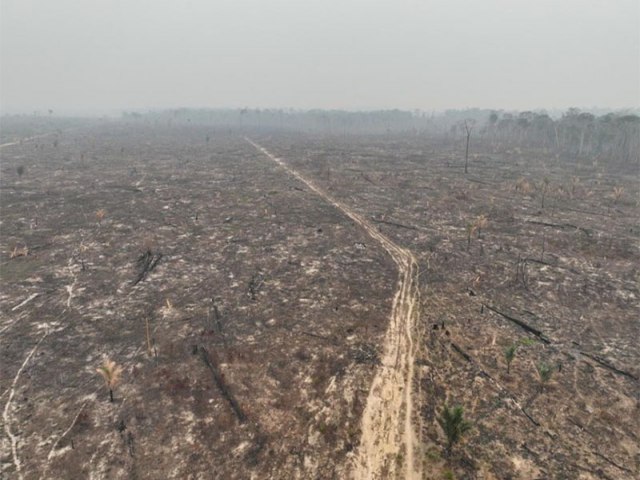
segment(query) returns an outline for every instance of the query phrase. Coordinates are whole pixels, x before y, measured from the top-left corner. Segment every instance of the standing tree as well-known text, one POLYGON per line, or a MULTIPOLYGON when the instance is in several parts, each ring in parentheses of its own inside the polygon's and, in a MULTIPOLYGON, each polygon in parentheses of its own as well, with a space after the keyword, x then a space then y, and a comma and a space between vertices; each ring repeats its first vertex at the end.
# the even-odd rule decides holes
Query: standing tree
POLYGON ((466 229, 467 235, 467 250, 469 250, 471 242, 472 236, 476 230, 477 226, 475 222, 469 222, 467 225, 466 229))
POLYGON ((106 359, 103 364, 96 371, 104 378, 105 385, 109 392, 110 401, 113 402, 114 400, 113 393, 113 389, 119 384, 122 371, 122 367, 118 365, 112 360, 106 359))
POLYGON ((541 208, 544 209, 544 205, 545 197, 547 193, 549 187, 550 181, 548 177, 544 177, 543 180, 542 190, 541 199, 541 208))
POLYGON ((464 411, 462 406, 450 407, 444 405, 441 415, 437 419, 447 438, 447 444, 445 452, 446 456, 450 456, 453 445, 459 442, 462 437, 467 431, 471 429, 472 424, 464 419, 464 411))
POLYGON ((468 160, 470 141, 471 133, 473 129, 474 125, 473 120, 464 120, 464 127, 466 134, 466 139, 465 162, 465 167, 464 174, 468 173, 468 160))
POLYGON ((570 193, 570 198, 574 198, 574 196, 575 196, 580 183, 580 179, 578 177, 574 176, 571 178, 570 193))
POLYGON ((511 373, 510 372, 510 366, 513 361, 515 358, 516 353, 517 349, 517 344, 516 346, 515 344, 508 347, 504 350, 504 355, 507 365, 507 374, 511 373))

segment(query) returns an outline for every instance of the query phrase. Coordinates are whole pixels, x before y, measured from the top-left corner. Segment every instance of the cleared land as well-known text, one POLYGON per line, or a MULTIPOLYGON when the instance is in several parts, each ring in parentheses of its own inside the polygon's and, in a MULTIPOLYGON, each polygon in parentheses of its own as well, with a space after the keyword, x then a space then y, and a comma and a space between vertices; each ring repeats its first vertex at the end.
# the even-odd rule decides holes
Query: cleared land
MULTIPOLYGON (((416 137, 329 137, 250 134, 250 138, 322 191, 323 197, 242 138, 248 132, 220 132, 194 126, 168 128, 137 123, 107 124, 60 132, 2 148, 1 186, 0 405, 3 409, 2 470, 6 476, 29 478, 302 478, 344 478, 361 467, 366 437, 378 427, 367 426, 366 406, 375 403, 375 381, 386 371, 402 371, 395 384, 413 381, 399 393, 390 455, 375 468, 380 476, 420 471, 424 478, 440 478, 448 468, 459 478, 635 478, 640 468, 639 306, 637 170, 610 172, 606 164, 477 146, 464 176, 459 146, 416 137), (442 457, 443 437, 435 419, 444 402, 463 405, 474 427, 449 460, 442 457), (415 256, 416 266, 407 288, 420 288, 420 308, 396 317, 398 280, 415 256), (389 318, 411 318, 415 326, 398 347, 400 370, 388 368, 389 318), (112 404, 96 369, 108 357, 125 368, 112 404), (551 380, 542 386, 534 368, 543 361, 555 369, 551 380), (503 360, 504 347, 520 345, 509 373, 503 360), (481 229, 467 229, 483 215, 488 222, 481 229), (407 418, 418 435, 409 440, 407 418)), ((49 133, 30 129, 23 137, 49 133)))
POLYGON ((639 356, 638 248, 639 244, 637 166, 612 171, 604 162, 552 157, 544 152, 503 151, 480 145, 470 160, 470 174, 463 175, 460 147, 419 138, 355 139, 295 139, 274 141, 272 147, 340 199, 377 224, 383 233, 418 256, 423 284, 421 327, 425 330, 415 389, 422 402, 422 440, 425 477, 438 479, 448 468, 463 478, 635 478, 639 469, 639 356), (443 436, 435 420, 444 402, 463 405, 474 426, 464 446, 447 462, 441 458, 443 436), (555 369, 551 382, 542 386, 535 369, 543 362, 555 369), (519 346, 509 374, 506 370, 503 349, 514 344, 519 346), (469 226, 485 215, 488 224, 470 232, 469 226))

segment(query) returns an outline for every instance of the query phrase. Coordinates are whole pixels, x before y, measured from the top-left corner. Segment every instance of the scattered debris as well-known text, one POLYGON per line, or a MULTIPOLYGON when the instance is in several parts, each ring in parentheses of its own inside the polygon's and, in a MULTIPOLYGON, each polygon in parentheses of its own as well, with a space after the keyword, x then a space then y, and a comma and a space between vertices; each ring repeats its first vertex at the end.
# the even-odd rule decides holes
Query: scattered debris
POLYGON ((139 272, 136 278, 132 283, 132 287, 136 285, 145 279, 151 271, 155 268, 162 257, 162 253, 154 253, 151 249, 147 249, 137 260, 137 264, 139 272))
POLYGON ((255 301, 258 294, 259 294, 260 290, 264 283, 265 279, 264 275, 259 272, 252 276, 248 286, 248 295, 252 301, 255 301))
POLYGON ((369 343, 357 343, 351 350, 350 355, 353 360, 358 364, 380 365, 381 362, 379 353, 374 345, 369 343))

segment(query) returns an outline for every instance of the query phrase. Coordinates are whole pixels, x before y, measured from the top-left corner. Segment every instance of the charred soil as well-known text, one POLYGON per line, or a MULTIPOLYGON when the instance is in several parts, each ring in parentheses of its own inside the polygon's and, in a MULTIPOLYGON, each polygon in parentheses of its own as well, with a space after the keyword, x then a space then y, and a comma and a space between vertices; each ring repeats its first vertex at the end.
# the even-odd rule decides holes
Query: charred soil
POLYGON ((1 152, 0 339, 3 476, 27 478, 347 478, 362 461, 366 442, 368 408, 382 372, 402 366, 397 417, 390 456, 377 471, 404 476, 419 471, 422 478, 521 478, 632 479, 639 472, 639 329, 637 165, 613 172, 604 159, 559 158, 545 151, 506 151, 498 145, 473 145, 468 174, 464 174, 464 145, 415 137, 321 137, 214 131, 205 127, 116 122, 48 133, 42 128, 25 129, 22 136, 46 135, 20 142, 20 125, 1 152), (447 458, 437 418, 444 404, 462 405, 473 427, 447 458), (395 318, 401 262, 414 262, 410 284, 421 304, 395 318), (96 370, 107 358, 124 368, 113 402, 96 370), (390 320, 406 319, 414 316, 393 365, 389 365, 390 320), (245 134, 292 169, 287 171, 244 139, 245 134), (544 363, 554 369, 550 381, 541 383, 535 367, 544 363), (508 373, 503 350, 518 345, 508 373), (320 195, 292 173, 297 172, 327 195, 320 195))

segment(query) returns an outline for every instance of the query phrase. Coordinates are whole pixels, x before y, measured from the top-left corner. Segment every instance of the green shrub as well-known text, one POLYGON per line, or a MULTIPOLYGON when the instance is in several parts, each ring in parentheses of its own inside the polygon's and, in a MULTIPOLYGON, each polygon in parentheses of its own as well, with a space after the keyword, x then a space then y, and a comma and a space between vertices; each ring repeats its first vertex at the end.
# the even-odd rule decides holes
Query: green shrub
POLYGON ((444 432, 447 438, 446 454, 450 455, 453 445, 459 442, 462 437, 467 431, 471 429, 472 424, 464 419, 464 410, 462 406, 450 407, 444 405, 442 412, 437 420, 444 432))

